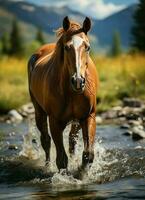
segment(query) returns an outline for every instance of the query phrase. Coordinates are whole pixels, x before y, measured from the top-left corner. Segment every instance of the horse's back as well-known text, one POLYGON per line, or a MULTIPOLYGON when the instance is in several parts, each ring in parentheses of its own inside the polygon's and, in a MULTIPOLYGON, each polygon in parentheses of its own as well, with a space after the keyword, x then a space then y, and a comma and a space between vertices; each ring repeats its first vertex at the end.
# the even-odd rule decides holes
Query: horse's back
POLYGON ((29 87, 30 95, 35 97, 39 103, 39 99, 41 102, 42 100, 43 95, 41 95, 40 91, 42 91, 44 83, 45 83, 43 76, 45 75, 46 67, 45 63, 47 63, 50 59, 52 56, 55 49, 55 43, 50 43, 52 44, 47 44, 42 46, 37 50, 36 51, 30 58, 28 64, 28 77, 29 87))
POLYGON ((28 73, 30 73, 34 67, 38 66, 41 62, 44 62, 48 60, 49 58, 50 60, 51 55, 54 51, 56 45, 54 44, 56 43, 49 43, 51 44, 46 44, 42 46, 34 52, 34 53, 30 58, 28 64, 28 73))
POLYGON ((51 53, 52 51, 53 53, 53 49, 54 50, 56 45, 54 44, 56 43, 49 43, 51 44, 46 44, 40 47, 35 53, 36 54, 40 55, 39 56, 39 58, 47 55, 51 53))

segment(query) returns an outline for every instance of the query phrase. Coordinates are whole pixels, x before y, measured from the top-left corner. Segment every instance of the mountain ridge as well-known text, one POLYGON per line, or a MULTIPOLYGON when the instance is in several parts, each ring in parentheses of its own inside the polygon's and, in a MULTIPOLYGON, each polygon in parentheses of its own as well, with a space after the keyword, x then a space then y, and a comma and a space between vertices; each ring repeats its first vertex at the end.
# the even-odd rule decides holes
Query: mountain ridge
MULTIPOLYGON (((4 30, 10 31, 9 27, 13 17, 17 18, 27 29, 27 39, 30 38, 32 39, 36 27, 40 27, 48 37, 54 35, 53 31, 60 27, 62 23, 63 17, 67 15, 71 18, 82 23, 85 17, 85 16, 77 11, 73 11, 67 7, 57 8, 53 6, 49 7, 38 6, 31 3, 21 1, 19 2, 12 1, 6 0, 0 0, 0 22, 2 29, 1 35, 4 30), (1 13, 5 11, 5 16, 1 13)), ((119 31, 121 36, 122 46, 125 48, 129 48, 131 36, 130 31, 133 24, 133 15, 136 9, 136 4, 131 6, 102 20, 98 20, 92 19, 92 25, 93 23, 92 29, 90 33, 95 46, 98 46, 104 48, 109 47, 112 43, 112 37, 115 30, 119 31)))

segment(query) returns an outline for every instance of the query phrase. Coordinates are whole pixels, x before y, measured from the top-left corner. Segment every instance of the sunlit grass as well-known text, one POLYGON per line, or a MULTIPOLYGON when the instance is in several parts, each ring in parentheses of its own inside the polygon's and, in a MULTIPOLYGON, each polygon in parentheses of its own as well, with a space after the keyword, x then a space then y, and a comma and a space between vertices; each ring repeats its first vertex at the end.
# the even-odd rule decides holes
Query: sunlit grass
POLYGON ((6 57, 2 57, 1 59, 0 66, 0 113, 4 113, 13 108, 16 108, 25 103, 29 101, 29 98, 27 86, 27 61, 26 59, 10 58, 6 57))
POLYGON ((100 87, 98 95, 101 101, 100 105, 98 105, 98 110, 106 110, 108 107, 113 106, 120 104, 122 99, 125 97, 133 97, 140 98, 144 100, 145 100, 145 56, 143 55, 123 55, 121 56, 116 58, 104 57, 99 56, 94 58, 97 69, 99 73, 100 81, 100 87))
MULTIPOLYGON (((100 80, 100 85, 99 89, 98 96, 100 100, 100 104, 98 104, 98 111, 105 110, 112 106, 120 104, 122 99, 125 97, 137 97, 145 100, 145 55, 123 55, 117 58, 113 58, 102 56, 95 56, 93 60, 94 60, 99 74, 100 80)), ((0 113, 6 113, 9 109, 17 108, 23 104, 29 101, 28 87, 27 80, 27 59, 25 58, 21 59, 15 58, 1 57, 0 66, 0 113)))

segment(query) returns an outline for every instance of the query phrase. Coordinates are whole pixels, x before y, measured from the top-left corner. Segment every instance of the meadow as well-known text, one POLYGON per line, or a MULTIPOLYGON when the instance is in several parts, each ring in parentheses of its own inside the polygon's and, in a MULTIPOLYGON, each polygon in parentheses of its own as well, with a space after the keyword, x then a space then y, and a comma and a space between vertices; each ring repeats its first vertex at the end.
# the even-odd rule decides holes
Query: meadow
MULTIPOLYGON (((129 55, 130 54, 125 54, 115 58, 103 56, 93 56, 100 79, 100 83, 98 95, 98 113, 106 110, 113 106, 120 105, 121 101, 124 97, 136 97, 145 100, 145 56, 137 54, 129 55)), ((0 114, 5 114, 11 109, 19 108, 22 105, 30 101, 28 90, 27 75, 27 58, 19 58, 2 56, 0 63, 0 114)))
POLYGON ((29 101, 30 101, 28 92, 27 75, 27 60, 25 57, 24 59, 9 57, 5 56, 0 58, 1 59, 0 64, 0 114, 2 114, 7 113, 10 109, 17 108, 26 103, 29 101))

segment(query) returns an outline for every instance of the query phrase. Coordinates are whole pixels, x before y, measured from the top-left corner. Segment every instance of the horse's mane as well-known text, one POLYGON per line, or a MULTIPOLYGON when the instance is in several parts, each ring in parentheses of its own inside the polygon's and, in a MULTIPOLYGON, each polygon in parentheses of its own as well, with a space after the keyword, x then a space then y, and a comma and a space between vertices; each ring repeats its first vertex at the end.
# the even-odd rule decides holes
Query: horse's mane
MULTIPOLYGON (((67 32, 68 34, 72 34, 74 32, 81 30, 81 25, 78 23, 74 21, 70 21, 70 26, 67 32)), ((58 38, 60 38, 65 32, 63 28, 64 27, 61 27, 59 28, 55 31, 58 38)))

